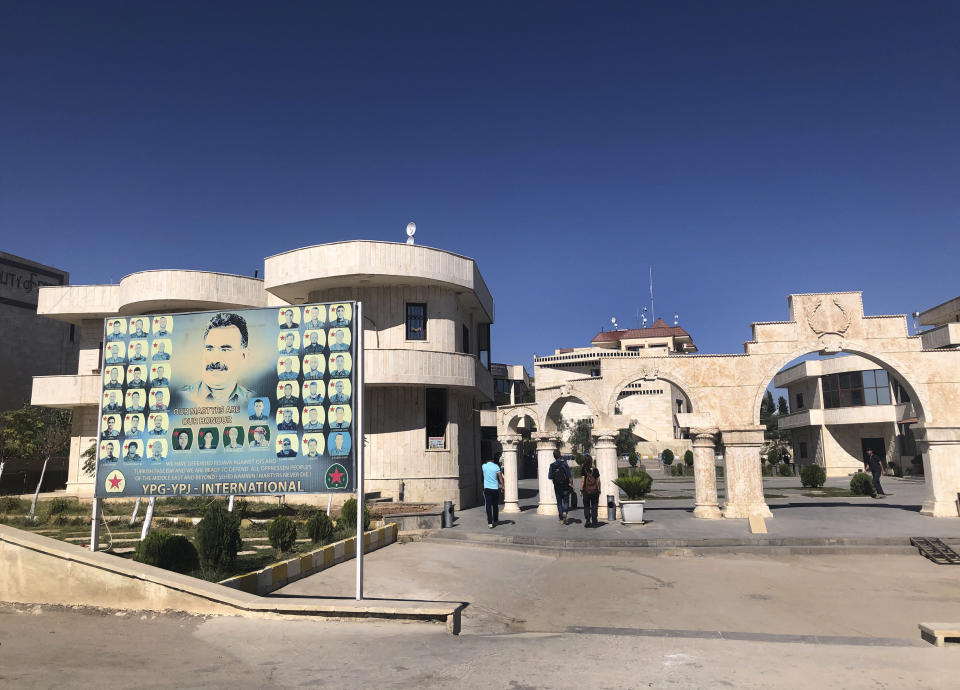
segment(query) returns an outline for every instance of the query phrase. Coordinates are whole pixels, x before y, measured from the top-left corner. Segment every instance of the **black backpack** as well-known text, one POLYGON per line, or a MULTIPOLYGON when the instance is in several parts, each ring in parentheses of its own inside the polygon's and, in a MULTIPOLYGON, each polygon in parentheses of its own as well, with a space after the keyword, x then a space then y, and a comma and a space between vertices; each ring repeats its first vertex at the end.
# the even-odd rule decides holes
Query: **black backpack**
POLYGON ((562 461, 557 461, 551 466, 552 480, 556 490, 566 490, 569 486, 569 481, 568 476, 564 469, 560 463, 562 461))

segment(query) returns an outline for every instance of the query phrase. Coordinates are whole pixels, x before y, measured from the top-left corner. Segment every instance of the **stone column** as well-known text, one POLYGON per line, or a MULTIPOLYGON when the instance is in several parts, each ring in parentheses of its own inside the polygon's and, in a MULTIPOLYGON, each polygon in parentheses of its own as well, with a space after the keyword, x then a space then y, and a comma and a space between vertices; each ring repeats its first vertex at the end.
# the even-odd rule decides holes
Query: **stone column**
POLYGON ((690 436, 692 440, 694 461, 695 497, 695 508, 693 514, 695 518, 710 519, 719 519, 723 517, 719 509, 718 504, 715 468, 715 447, 716 431, 711 429, 701 429, 695 428, 690 430, 690 436))
POLYGON ((914 430, 918 451, 922 453, 927 495, 922 505, 921 514, 934 517, 958 517, 958 493, 960 493, 960 427, 922 427, 914 430))
POLYGON ((548 478, 549 466, 554 460, 553 451, 558 449, 558 443, 555 438, 537 435, 538 480, 539 490, 539 502, 536 514, 557 516, 557 503, 552 481, 548 478))
POLYGON ((596 466, 600 474, 600 485, 601 491, 600 504, 606 506, 607 495, 612 495, 619 505, 619 487, 612 483, 618 476, 615 436, 614 432, 594 431, 595 441, 594 445, 596 466))
POLYGON ((502 450, 504 489, 504 500, 503 513, 520 513, 518 502, 518 448, 519 436, 506 436, 500 438, 502 450))
POLYGON ((772 517, 763 495, 762 469, 760 461, 760 449, 763 443, 763 426, 730 428, 721 430, 724 448, 725 466, 726 501, 723 511, 724 518, 772 517))

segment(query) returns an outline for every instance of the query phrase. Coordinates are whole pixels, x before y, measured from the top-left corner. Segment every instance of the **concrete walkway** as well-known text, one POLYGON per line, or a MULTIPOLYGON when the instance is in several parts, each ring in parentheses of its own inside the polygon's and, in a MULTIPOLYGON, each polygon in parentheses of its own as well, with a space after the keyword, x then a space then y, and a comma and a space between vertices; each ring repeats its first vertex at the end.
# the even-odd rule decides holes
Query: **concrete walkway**
MULTIPOLYGON (((584 529, 582 507, 569 513, 568 525, 561 524, 556 516, 536 515, 538 500, 536 479, 520 480, 520 514, 501 514, 499 526, 488 529, 483 506, 458 512, 454 527, 437 532, 433 537, 476 542, 555 547, 562 545, 608 547, 637 546, 686 547, 728 547, 737 545, 890 546, 907 547, 911 536, 936 536, 951 542, 960 542, 960 519, 926 517, 919 513, 926 487, 918 480, 891 478, 883 479, 888 498, 811 496, 804 495, 818 491, 801 488, 799 478, 764 478, 765 490, 773 517, 766 520, 767 535, 750 535, 747 519, 704 520, 693 518, 693 479, 659 480, 654 485, 657 492, 677 497, 647 500, 645 508, 645 524, 627 526, 617 522, 606 522, 606 507, 602 504, 600 510, 601 528, 584 529)), ((830 479, 826 485, 828 489, 849 489, 849 479, 830 479)))

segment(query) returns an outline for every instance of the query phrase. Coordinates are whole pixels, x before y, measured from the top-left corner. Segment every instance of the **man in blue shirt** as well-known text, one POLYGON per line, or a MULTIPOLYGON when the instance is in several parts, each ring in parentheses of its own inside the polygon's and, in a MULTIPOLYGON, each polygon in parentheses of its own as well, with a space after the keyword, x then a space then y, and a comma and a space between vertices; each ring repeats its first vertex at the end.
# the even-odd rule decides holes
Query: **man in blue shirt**
POLYGON ((330 377, 348 377, 350 374, 349 369, 345 368, 345 360, 343 355, 338 354, 334 361, 334 366, 330 372, 330 377))
POLYGON ((126 361, 121 354, 119 345, 117 343, 113 343, 109 348, 110 356, 106 358, 106 363, 111 365, 122 364, 126 361))
POLYGON ((170 359, 170 355, 165 351, 166 346, 165 342, 162 341, 157 344, 158 351, 152 356, 152 361, 167 361, 170 359))
POLYGON ((333 438, 333 442, 328 444, 328 450, 331 457, 340 457, 349 455, 351 446, 349 433, 343 432, 338 432, 335 434, 330 434, 333 438))
POLYGON ((308 421, 303 424, 304 430, 322 430, 323 424, 319 419, 317 409, 316 407, 310 407, 308 415, 308 421))
POLYGON ((139 341, 134 343, 133 348, 133 353, 130 358, 130 363, 144 363, 147 361, 146 357, 143 353, 143 343, 139 341))
POLYGON ((315 306, 308 309, 307 313, 309 320, 304 325, 305 329, 318 329, 323 327, 324 323, 323 321, 319 319, 319 308, 315 306))
POLYGON ((323 403, 323 395, 318 392, 318 386, 317 381, 311 381, 309 384, 309 391, 304 400, 304 405, 317 405, 323 403))
POLYGON ((323 377, 323 373, 319 368, 319 364, 322 360, 317 356, 313 356, 306 359, 310 370, 305 372, 304 377, 306 379, 320 379, 323 377))
POLYGON ((350 396, 343 393, 344 387, 343 381, 336 381, 334 385, 336 393, 330 398, 330 403, 344 403, 349 402, 350 396))
POLYGON ((498 507, 501 487, 503 487, 503 478, 499 464, 492 459, 488 459, 481 467, 483 476, 483 489, 486 512, 488 523, 488 528, 493 528, 498 522, 498 507))
POLYGON ((345 421, 345 409, 341 406, 337 406, 334 410, 335 420, 330 422, 331 429, 344 429, 349 428, 350 424, 345 421))
POLYGON ((105 389, 120 389, 122 386, 122 384, 118 377, 119 377, 119 369, 116 367, 114 367, 109 370, 109 380, 104 386, 105 389))
POLYGON ((130 404, 127 408, 127 412, 134 412, 138 413, 143 411, 143 406, 140 401, 140 393, 135 391, 130 394, 130 404))
POLYGON ((119 438, 119 430, 115 428, 116 419, 112 414, 106 418, 106 429, 102 431, 101 436, 105 439, 115 439, 119 438))
POLYGON ((124 334, 120 331, 121 325, 121 321, 115 320, 112 324, 112 330, 107 337, 108 341, 118 340, 122 340, 124 338, 124 334))
POLYGON ((292 384, 286 383, 283 387, 283 395, 277 399, 278 406, 293 406, 298 404, 298 399, 292 395, 292 384))
POLYGON ((338 305, 335 310, 336 318, 332 321, 330 325, 336 327, 341 327, 349 325, 349 320, 345 318, 345 309, 343 305, 338 305))
POLYGON ((299 350, 294 345, 294 334, 288 333, 285 337, 285 348, 281 352, 281 356, 299 356, 299 350))
POLYGON ((123 459, 126 462, 134 462, 136 463, 141 462, 142 458, 138 453, 139 447, 138 442, 129 442, 128 447, 127 453, 123 459))
POLYGON ((548 474, 548 478, 553 481, 558 511, 559 518, 562 523, 566 525, 567 515, 569 508, 569 494, 572 488, 572 479, 568 465, 561 457, 559 450, 554 450, 553 454, 555 459, 553 463, 549 466, 548 474))
POLYGON ((307 344, 304 349, 304 354, 317 354, 323 352, 323 346, 318 343, 317 332, 309 332, 307 335, 307 344))
POLYGON ((279 380, 295 380, 297 377, 297 372, 293 371, 292 366, 293 362, 293 358, 289 357, 283 361, 283 366, 284 368, 279 375, 279 380))
POLYGON ((287 309, 284 313, 285 322, 279 327, 282 329, 294 329, 298 328, 298 324, 293 321, 293 310, 287 309))
POLYGON ((277 453, 277 457, 296 457, 297 455, 296 451, 292 450, 291 445, 290 439, 286 438, 282 440, 282 450, 277 453))
POLYGON ((162 415, 154 415, 154 428, 149 431, 151 436, 162 436, 165 432, 163 426, 163 420, 162 415))
POLYGON ((143 323, 142 319, 137 319, 134 324, 135 328, 134 332, 131 337, 134 338, 145 338, 147 334, 143 329, 143 323))
POLYGON ((267 415, 264 412, 264 403, 262 399, 256 399, 254 402, 254 414, 249 416, 250 420, 264 421, 267 419, 267 415))
POLYGON ((117 399, 117 395, 115 391, 111 391, 109 395, 109 399, 108 403, 104 407, 104 412, 120 413, 122 409, 117 399))
POLYGON ((169 386, 169 379, 165 377, 165 367, 159 364, 156 368, 156 377, 150 381, 151 388, 164 387, 169 386))
POLYGON ((277 428, 281 431, 296 431, 297 427, 297 423, 292 420, 292 409, 287 408, 282 411, 282 421, 278 423, 277 428))
MULTIPOLYGON (((153 392, 154 398, 154 404, 149 407, 153 411, 164 411, 167 407, 164 398, 164 394, 162 390, 158 390, 153 392)), ((139 398, 138 394, 134 394, 138 396, 139 398)))
POLYGON ((332 352, 349 350, 349 345, 344 340, 344 331, 341 329, 337 329, 334 333, 334 342, 329 344, 329 348, 332 352))
POLYGON ((167 319, 164 315, 158 318, 158 326, 155 332, 155 337, 164 337, 168 336, 167 327, 167 319))
POLYGON ((145 388, 146 381, 141 377, 142 373, 140 366, 133 369, 133 375, 129 381, 128 387, 133 388, 145 388))

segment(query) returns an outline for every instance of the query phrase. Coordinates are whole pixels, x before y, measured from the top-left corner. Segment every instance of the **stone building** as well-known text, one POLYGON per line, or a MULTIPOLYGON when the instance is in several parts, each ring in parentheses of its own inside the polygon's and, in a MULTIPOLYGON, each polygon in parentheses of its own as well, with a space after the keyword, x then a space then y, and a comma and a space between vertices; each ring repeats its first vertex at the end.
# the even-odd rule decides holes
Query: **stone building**
MULTIPOLYGON (((692 336, 679 325, 671 326, 658 318, 651 327, 603 331, 595 335, 588 347, 557 349, 553 355, 534 358, 537 389, 549 389, 577 379, 601 377, 601 361, 606 358, 617 357, 684 355, 698 352, 692 336)), ((637 438, 636 451, 649 462, 668 448, 680 457, 692 447, 676 420, 676 415, 691 411, 689 401, 681 388, 669 380, 639 380, 629 383, 619 394, 615 407, 623 428, 634 422, 633 433, 637 438)), ((558 412, 567 427, 581 419, 592 420, 593 414, 587 405, 569 399, 558 412)), ((565 444, 570 435, 568 430, 564 435, 565 444)))
POLYGON ((864 468, 862 461, 869 447, 889 464, 895 463, 907 473, 915 471, 912 462, 916 456, 916 446, 910 425, 917 421, 907 390, 899 380, 871 361, 855 355, 806 361, 780 371, 774 379, 774 386, 787 389, 791 413, 778 417, 778 429, 791 431, 792 454, 797 465, 818 464, 825 468, 828 477, 846 476, 864 468))
MULTIPOLYGON (((15 408, 30 400, 32 379, 33 375, 53 375, 68 372, 76 360, 78 345, 77 331, 74 326, 45 319, 37 314, 37 306, 40 289, 45 286, 69 285, 69 272, 0 251, 0 331, 3 335, 0 345, 0 369, 3 373, 3 384, 0 388, 0 410, 15 408)), ((6 465, 0 484, 0 492, 24 492, 34 490, 41 470, 42 462, 17 460, 6 465)), ((44 480, 44 489, 63 487, 67 471, 65 458, 54 458, 48 467, 44 480)))
POLYGON ((364 303, 366 490, 411 501, 454 501, 457 506, 472 506, 480 500, 480 405, 493 400, 493 381, 490 372, 490 326, 494 318, 493 300, 473 259, 430 247, 386 242, 347 241, 302 248, 266 258, 263 279, 199 271, 160 270, 132 273, 113 285, 43 287, 36 313, 78 329, 80 345, 76 374, 33 378, 33 404, 75 409, 67 493, 91 497, 94 479, 83 472, 81 454, 96 438, 99 406, 103 319, 113 316, 259 307, 357 299, 364 303))

